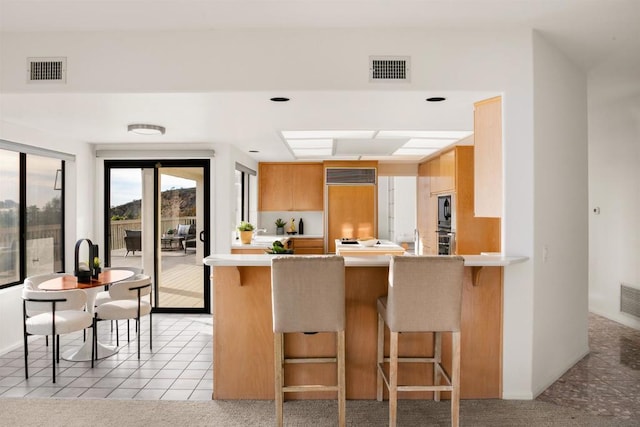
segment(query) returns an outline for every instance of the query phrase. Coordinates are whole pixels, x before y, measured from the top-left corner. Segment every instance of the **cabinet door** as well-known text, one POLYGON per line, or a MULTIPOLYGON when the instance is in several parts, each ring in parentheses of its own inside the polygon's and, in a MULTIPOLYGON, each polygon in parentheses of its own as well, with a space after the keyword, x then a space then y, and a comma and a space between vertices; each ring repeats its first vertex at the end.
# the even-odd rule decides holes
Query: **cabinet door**
POLYGON ((501 217, 502 209, 502 160, 501 97, 496 97, 474 104, 474 135, 475 157, 474 165, 475 183, 475 216, 484 217, 501 217))
POLYGON ((437 255, 438 253, 437 224, 437 219, 438 201, 437 196, 433 195, 429 196, 428 206, 427 225, 425 234, 423 238, 424 246, 423 255, 437 255))
POLYGON ((324 199, 323 195, 324 183, 323 177, 324 169, 322 163, 310 164, 292 165, 293 170, 292 177, 290 184, 292 189, 292 210, 297 211, 322 211, 324 208, 324 199))
POLYGON ((259 210, 264 211, 285 211, 292 210, 292 195, 291 176, 292 170, 290 164, 268 163, 260 163, 259 168, 259 210))
POLYGON ((444 192, 455 192, 455 150, 450 150, 440 155, 439 162, 439 191, 444 192))

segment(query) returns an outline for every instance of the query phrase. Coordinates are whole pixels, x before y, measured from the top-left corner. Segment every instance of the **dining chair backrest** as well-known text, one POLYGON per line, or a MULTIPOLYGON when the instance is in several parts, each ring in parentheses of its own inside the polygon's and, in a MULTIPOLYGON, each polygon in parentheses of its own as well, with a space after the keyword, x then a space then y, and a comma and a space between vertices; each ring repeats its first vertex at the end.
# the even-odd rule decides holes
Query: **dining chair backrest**
POLYGON ((391 331, 420 332, 429 331, 433 332, 442 331, 459 331, 461 320, 461 308, 464 267, 464 258, 457 256, 393 256, 390 263, 387 302, 388 323, 391 331))
POLYGON ((344 258, 340 256, 284 256, 273 258, 271 263, 273 328, 274 332, 298 332, 307 331, 322 332, 343 331, 345 326, 345 275, 344 258))
POLYGON ((69 275, 66 273, 51 273, 47 274, 44 274, 31 276, 26 278, 24 282, 24 288, 32 290, 37 290, 40 284, 48 280, 69 275))
POLYGON ((130 279, 111 284, 109 288, 109 295, 113 300, 132 299, 137 299, 138 295, 138 289, 139 289, 141 297, 151 294, 151 277, 143 274, 140 278, 132 280, 130 279))
POLYGON ((27 316, 30 317, 43 313, 51 312, 53 307, 51 301, 32 301, 35 300, 49 300, 53 299, 65 301, 57 301, 55 307, 56 312, 67 310, 83 310, 87 301, 87 295, 83 290, 77 289, 58 291, 43 291, 23 289, 22 296, 25 301, 25 308, 27 316))

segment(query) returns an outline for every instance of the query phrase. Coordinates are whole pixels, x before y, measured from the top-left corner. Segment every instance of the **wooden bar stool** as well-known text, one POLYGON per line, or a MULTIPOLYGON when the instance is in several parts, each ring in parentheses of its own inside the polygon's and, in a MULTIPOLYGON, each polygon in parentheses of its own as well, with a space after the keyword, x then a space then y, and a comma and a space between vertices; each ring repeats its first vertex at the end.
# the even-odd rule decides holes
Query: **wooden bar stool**
POLYGON ((273 329, 274 333, 276 422, 278 426, 283 426, 283 410, 284 392, 294 392, 338 391, 339 426, 345 426, 346 393, 345 380, 345 273, 343 256, 284 256, 273 258, 271 265, 273 329), (286 358, 284 354, 284 333, 337 332, 337 357, 286 358), (337 385, 284 385, 284 364, 296 364, 305 363, 335 363, 337 370, 337 385))
POLYGON ((454 256, 394 256, 390 262, 389 275, 388 296, 378 299, 377 400, 381 401, 383 397, 383 382, 389 391, 389 426, 395 426, 397 419, 397 402, 398 392, 407 391, 434 391, 434 400, 439 401, 441 391, 451 391, 451 425, 457 427, 459 423, 460 373, 460 334, 462 291, 464 268, 464 261, 462 257, 454 256), (398 357, 398 336, 399 332, 434 332, 434 348, 432 357, 398 357), (433 385, 398 385, 398 363, 433 363, 433 385), (452 332, 452 365, 450 377, 441 365, 441 332, 452 332), (390 343, 389 358, 384 358, 385 323, 390 329, 390 343), (384 362, 389 362, 388 376, 384 369, 384 362), (441 385, 441 379, 445 379, 446 385, 441 385))

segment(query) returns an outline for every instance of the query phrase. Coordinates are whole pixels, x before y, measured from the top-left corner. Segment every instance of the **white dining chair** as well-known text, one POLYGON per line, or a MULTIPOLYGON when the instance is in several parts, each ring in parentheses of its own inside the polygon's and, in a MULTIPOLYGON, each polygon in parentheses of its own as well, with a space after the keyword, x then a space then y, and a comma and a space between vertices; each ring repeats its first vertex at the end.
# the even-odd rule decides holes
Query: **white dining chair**
MULTIPOLYGON (((151 294, 151 278, 146 275, 140 275, 137 279, 118 282, 110 285, 109 290, 111 301, 105 302, 95 307, 94 322, 94 343, 97 343, 97 322, 103 320, 122 320, 135 319, 138 344, 138 358, 140 358, 140 319, 142 316, 149 315, 150 343, 150 348, 152 348, 152 311, 151 303, 142 298, 151 294)), ((119 345, 119 339, 116 334, 116 345, 119 345)))
MULTIPOLYGON (((106 271, 112 269, 125 270, 133 272, 135 274, 130 278, 126 279, 123 281, 137 280, 143 276, 143 269, 136 267, 109 267, 104 269, 106 271)), ((108 290, 110 286, 106 286, 104 291, 99 292, 96 296, 95 303, 96 307, 106 302, 112 301, 112 298, 108 290)), ((128 342, 130 341, 129 324, 129 319, 127 319, 127 338, 128 342)), ((116 336, 119 336, 119 332, 118 321, 115 321, 116 329, 116 336)), ((111 323, 111 330, 113 333, 113 320, 111 323)))
MULTIPOLYGON (((50 273, 44 274, 31 276, 27 277, 23 283, 23 288, 30 290, 38 290, 40 284, 46 281, 63 276, 68 275, 68 273, 50 273)), ((48 336, 45 336, 45 344, 47 347, 49 343, 48 336)))
MULTIPOLYGON (((86 293, 79 289, 59 291, 39 291, 25 288, 22 292, 23 304, 23 325, 24 347, 25 379, 28 379, 28 335, 52 335, 52 381, 56 383, 56 363, 59 363, 60 341, 60 335, 83 330, 92 326, 92 315, 84 310, 87 300, 86 293)), ((94 358, 92 353, 92 368, 94 358)))

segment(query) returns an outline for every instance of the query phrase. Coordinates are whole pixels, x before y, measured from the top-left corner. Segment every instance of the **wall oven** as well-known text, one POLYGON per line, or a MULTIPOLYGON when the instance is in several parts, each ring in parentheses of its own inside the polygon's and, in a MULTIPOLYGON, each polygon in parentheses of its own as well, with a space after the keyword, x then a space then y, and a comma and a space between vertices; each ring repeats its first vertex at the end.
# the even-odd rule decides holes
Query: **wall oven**
POLYGON ((453 203, 451 195, 445 195, 441 196, 438 196, 438 227, 436 231, 437 235, 437 241, 438 255, 451 255, 455 253, 455 234, 452 230, 453 212, 453 203))

